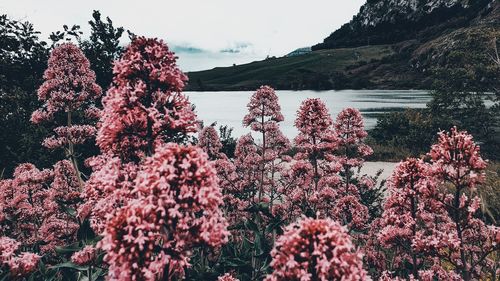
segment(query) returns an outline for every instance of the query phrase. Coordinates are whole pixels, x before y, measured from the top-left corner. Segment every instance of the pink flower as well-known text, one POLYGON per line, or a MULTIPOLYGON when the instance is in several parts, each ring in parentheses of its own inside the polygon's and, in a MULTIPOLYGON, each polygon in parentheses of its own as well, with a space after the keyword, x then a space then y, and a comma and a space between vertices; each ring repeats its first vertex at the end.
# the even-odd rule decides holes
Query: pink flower
POLYGON ((19 165, 15 170, 13 179, 9 179, 0 181, 0 209, 3 219, 1 223, 3 234, 15 238, 25 248, 40 248, 41 252, 52 254, 54 248, 74 241, 78 227, 76 219, 67 214, 61 204, 64 201, 70 204, 75 204, 79 197, 77 181, 72 166, 67 160, 56 163, 53 170, 38 170, 34 165, 27 163, 19 165))
POLYGON ((8 276, 14 278, 18 278, 27 276, 33 272, 36 271, 38 263, 41 257, 37 254, 24 252, 17 254, 19 248, 21 244, 13 239, 4 236, 0 238, 0 268, 7 266, 8 268, 8 276))
POLYGON ((344 108, 338 115, 335 124, 335 130, 338 137, 338 149, 343 157, 340 157, 341 164, 349 168, 361 166, 363 162, 363 158, 370 155, 374 152, 369 146, 364 143, 367 133, 364 129, 363 120, 361 114, 357 109, 351 108, 344 108))
POLYGON ((275 205, 283 200, 284 182, 279 180, 281 174, 284 174, 290 157, 284 154, 290 149, 290 142, 281 131, 279 123, 283 121, 283 117, 278 101, 278 97, 272 87, 262 85, 252 96, 247 106, 248 112, 243 121, 243 125, 255 132, 256 140, 250 134, 244 135, 238 140, 235 151, 235 158, 232 163, 228 158, 224 161, 218 161, 218 173, 221 185, 223 189, 226 213, 230 220, 231 224, 235 225, 250 217, 245 210, 261 203, 265 203, 269 206, 269 210, 272 214, 275 205))
POLYGON ((39 100, 44 102, 41 108, 32 113, 31 121, 36 124, 43 122, 53 121, 55 118, 63 120, 67 120, 65 126, 61 126, 54 129, 55 135, 45 139, 42 144, 49 149, 66 148, 66 153, 73 162, 77 171, 76 155, 74 145, 82 144, 96 135, 96 129, 93 124, 82 124, 88 121, 83 118, 75 118, 79 113, 91 119, 95 119, 98 112, 95 104, 102 94, 101 88, 95 82, 95 74, 90 68, 90 63, 79 48, 73 44, 69 43, 63 43, 52 50, 48 63, 48 67, 44 74, 44 82, 38 90, 38 96, 39 100), (81 124, 75 124, 77 119, 81 124))
POLYGON ((214 160, 222 157, 221 152, 222 144, 217 133, 217 132, 213 126, 209 126, 203 128, 199 133, 199 137, 198 146, 204 150, 208 155, 210 160, 214 160))
POLYGON ((1 237, 0 238, 0 263, 4 264, 5 263, 6 263, 14 257, 21 243, 20 243, 15 240, 8 237, 3 236, 1 237))
POLYGON ((89 139, 95 136, 96 132, 96 128, 94 126, 86 125, 75 125, 71 126, 64 126, 55 128, 54 131, 57 135, 45 139, 42 144, 44 146, 50 149, 60 148, 66 146, 71 143, 72 144, 82 144, 89 139))
POLYGON ((174 141, 188 133, 196 131, 196 117, 188 100, 181 92, 187 78, 178 68, 176 64, 176 57, 161 40, 138 37, 132 41, 121 58, 115 62, 113 84, 102 101, 104 107, 99 124, 97 142, 103 153, 112 154, 128 161, 139 159, 145 155, 153 153, 155 147, 159 141, 174 141))
POLYGON ((96 259, 96 250, 94 246, 88 245, 83 248, 83 249, 79 251, 74 253, 71 257, 71 261, 75 264, 82 266, 85 266, 93 264, 96 259))
POLYGON ((248 126, 252 128, 252 130, 261 132, 265 130, 264 129, 265 124, 262 125, 261 118, 264 118, 266 123, 271 122, 280 122, 284 120, 278 101, 278 97, 275 93, 274 89, 268 86, 261 86, 252 96, 250 101, 247 105, 249 113, 244 117, 243 124, 244 126, 248 126))
POLYGON ((27 276, 37 270, 38 263, 41 257, 39 255, 32 253, 21 253, 19 256, 15 257, 8 262, 9 268, 9 275, 15 277, 23 277, 27 276))
POLYGON ((222 203, 222 196, 218 187, 214 168, 207 158, 206 154, 199 149, 191 146, 184 147, 171 143, 158 147, 154 155, 146 159, 137 175, 132 193, 137 195, 137 199, 130 200, 125 206, 118 210, 108 222, 99 247, 106 251, 105 261, 109 263, 110 267, 108 276, 110 280, 126 280, 164 278, 183 275, 185 267, 189 266, 190 249, 199 245, 211 247, 219 247, 227 241, 226 223, 219 208, 222 203), (163 271, 168 263, 169 272, 163 271))
POLYGON ((362 255, 357 251, 345 229, 337 223, 329 219, 318 219, 302 218, 301 220, 287 227, 284 234, 278 238, 271 253, 272 258, 271 265, 273 272, 264 279, 266 280, 371 280, 363 268, 362 259, 362 255))
POLYGON ((35 112, 32 117, 32 122, 37 123, 44 121, 50 121, 56 112, 69 112, 77 110, 86 104, 99 98, 102 94, 101 89, 95 82, 95 74, 90 68, 90 63, 79 48, 75 45, 71 43, 63 43, 52 50, 48 63, 48 67, 44 74, 44 82, 38 91, 39 100, 45 102, 41 109, 35 112))
POLYGON ((433 169, 434 173, 442 179, 451 181, 455 184, 461 186, 467 186, 473 189, 478 184, 482 183, 484 179, 484 170, 486 167, 486 162, 481 158, 479 146, 473 140, 473 136, 464 131, 459 132, 455 126, 449 133, 440 131, 437 144, 433 145, 429 154, 434 164, 433 169))
POLYGON ((437 143, 433 145, 430 152, 431 164, 415 159, 409 159, 399 164, 389 181, 390 194, 385 203, 378 239, 383 247, 392 251, 392 255, 398 257, 391 265, 393 272, 385 276, 407 276, 408 264, 411 264, 413 278, 420 280, 447 280, 480 279, 489 275, 495 266, 495 262, 489 255, 499 249, 495 240, 498 235, 474 215, 480 207, 480 199, 476 196, 470 198, 465 194, 471 194, 482 180, 482 175, 487 163, 479 155, 479 147, 473 142, 472 137, 465 132, 452 128, 451 133, 441 132, 437 143), (442 267, 444 263, 452 266, 442 267))

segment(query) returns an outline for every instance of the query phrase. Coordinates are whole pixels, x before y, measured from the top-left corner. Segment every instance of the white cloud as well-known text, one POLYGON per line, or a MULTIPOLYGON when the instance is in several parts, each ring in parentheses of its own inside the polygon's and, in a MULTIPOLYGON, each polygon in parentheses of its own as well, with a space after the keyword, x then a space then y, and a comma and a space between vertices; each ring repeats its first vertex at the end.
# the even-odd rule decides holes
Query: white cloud
POLYGON ((89 28, 87 22, 91 17, 92 10, 100 10, 103 16, 109 16, 116 25, 122 26, 140 35, 164 38, 167 42, 179 45, 187 45, 216 52, 225 49, 233 49, 241 42, 252 46, 244 52, 250 51, 256 56, 281 56, 297 48, 312 45, 320 42, 333 31, 351 19, 365 0, 311 0, 307 1, 287 0, 180 0, 153 0, 134 1, 126 0, 88 0, 84 1, 36 0, 20 0, 10 1, 4 0, 0 5, 0 10, 13 18, 29 20, 35 24, 35 28, 41 31, 45 39, 52 31, 60 30, 63 24, 79 24, 87 35, 89 28))

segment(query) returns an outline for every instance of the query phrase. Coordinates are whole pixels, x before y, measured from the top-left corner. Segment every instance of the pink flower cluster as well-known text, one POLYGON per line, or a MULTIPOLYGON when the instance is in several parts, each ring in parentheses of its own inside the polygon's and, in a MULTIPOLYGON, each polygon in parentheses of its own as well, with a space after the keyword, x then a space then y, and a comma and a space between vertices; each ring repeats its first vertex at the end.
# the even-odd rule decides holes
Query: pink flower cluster
POLYGON ((493 270, 495 262, 490 253, 500 250, 498 242, 500 233, 498 227, 487 227, 484 222, 477 217, 476 213, 480 206, 480 201, 478 197, 469 198, 466 194, 471 194, 482 180, 486 163, 479 154, 479 147, 473 142, 472 136, 453 127, 450 133, 441 132, 437 143, 433 145, 430 154, 431 164, 415 159, 408 159, 397 167, 389 181, 390 195, 384 206, 378 239, 382 246, 391 252, 394 258, 384 276, 407 276, 411 274, 412 278, 423 280, 443 279, 448 280, 463 280, 480 279, 493 270), (448 266, 444 267, 442 262, 446 262, 448 266), (410 263, 411 271, 407 270, 410 263))
POLYGON ((367 273, 363 268, 362 255, 357 251, 345 229, 333 220, 329 219, 319 219, 303 218, 296 223, 289 225, 286 229, 284 234, 278 238, 271 253, 272 259, 271 266, 274 270, 265 280, 272 281, 285 280, 289 281, 298 280, 302 281, 315 280, 369 280, 367 273))
POLYGON ((117 209, 126 204, 127 200, 136 197, 131 194, 139 166, 134 162, 124 163, 117 157, 112 157, 105 155, 101 155, 96 157, 88 159, 86 163, 93 171, 90 177, 86 182, 82 196, 85 202, 78 208, 78 215, 82 221, 88 217, 91 227, 97 234, 101 234, 104 230, 107 219, 111 218, 117 209))
POLYGON ((106 227, 100 247, 106 251, 105 261, 110 265, 108 276, 110 280, 127 280, 164 278, 168 279, 174 276, 183 276, 185 267, 189 265, 190 248, 199 245, 218 247, 227 241, 226 223, 219 208, 222 203, 222 197, 217 184, 215 171, 204 152, 192 146, 183 147, 176 144, 167 144, 159 147, 154 155, 145 160, 135 180, 132 193, 137 194, 137 199, 131 200, 115 214, 106 227))
POLYGON ((362 204, 359 188, 371 188, 374 184, 373 179, 365 177, 354 178, 352 168, 361 165, 364 157, 370 154, 371 149, 363 142, 366 135, 360 113, 356 109, 348 108, 340 112, 334 124, 326 106, 320 99, 307 99, 302 104, 298 112, 295 124, 299 131, 299 135, 295 139, 295 145, 297 152, 290 170, 286 176, 290 182, 285 209, 289 212, 288 217, 294 218, 304 214, 311 216, 319 215, 334 218, 350 229, 363 230, 367 228, 367 223, 369 219, 368 208, 362 204))
POLYGON ((39 170, 32 164, 21 164, 15 169, 14 178, 0 181, 0 222, 2 235, 12 237, 21 243, 23 247, 34 249, 39 248, 44 253, 51 253, 56 246, 61 246, 74 241, 78 224, 75 218, 66 213, 61 206, 62 202, 75 204, 79 197, 77 179, 71 164, 67 159, 59 162, 54 166, 54 170, 39 170))
POLYGON ((438 194, 436 183, 430 175, 431 171, 430 166, 421 160, 410 158, 398 165, 389 181, 389 195, 384 206, 384 212, 380 222, 383 226, 378 235, 378 239, 383 247, 392 250, 396 257, 392 264, 391 271, 400 276, 408 275, 407 268, 409 263, 412 269, 411 273, 416 279, 424 270, 436 270, 440 267, 440 263, 435 263, 435 256, 429 253, 437 253, 457 249, 460 242, 456 234, 449 231, 453 226, 452 222, 445 211, 443 204, 437 200, 438 194))
POLYGON ((429 154, 433 162, 434 173, 441 179, 450 181, 457 185, 458 189, 467 187, 474 189, 477 184, 481 183, 484 179, 484 170, 486 167, 486 163, 479 154, 480 150, 479 146, 473 141, 473 136, 464 131, 458 131, 455 126, 449 133, 443 132, 439 133, 438 142, 433 145, 429 154))
POLYGON ((92 264, 96 261, 97 255, 97 251, 95 247, 90 245, 88 245, 83 248, 83 249, 79 251, 74 253, 71 257, 71 261, 75 264, 81 266, 87 266, 92 264))
POLYGON ((259 132, 263 132, 267 130, 266 125, 272 124, 274 123, 283 121, 285 119, 281 113, 281 109, 279 104, 277 95, 275 93, 274 89, 268 86, 261 86, 252 96, 247 106, 249 112, 245 116, 243 120, 243 125, 249 127, 253 130, 259 132), (261 120, 264 119, 264 122, 261 120))
POLYGON ((215 160, 220 158, 224 158, 220 151, 223 146, 215 129, 213 125, 202 128, 199 134, 198 146, 203 149, 211 160, 215 160))
POLYGON ((37 254, 26 252, 18 253, 21 243, 7 237, 0 237, 0 268, 4 267, 8 267, 9 277, 14 279, 26 277, 37 269, 38 263, 41 257, 37 254))
POLYGON ((367 133, 364 129, 363 120, 359 110, 352 108, 346 108, 339 113, 335 124, 335 128, 339 141, 339 149, 344 156, 337 160, 341 163, 340 164, 348 168, 361 166, 363 162, 363 158, 372 154, 373 150, 363 142, 367 135, 367 133))
POLYGON ((66 114, 57 118, 63 117, 67 121, 65 126, 60 126, 54 129, 56 135, 49 137, 44 140, 43 145, 49 149, 66 148, 66 155, 71 159, 80 179, 76 155, 73 144, 82 144, 89 139, 94 137, 96 130, 93 125, 88 125, 82 124, 87 120, 83 120, 76 113, 80 111, 86 118, 95 119, 99 112, 95 105, 96 100, 103 94, 100 86, 95 83, 95 74, 90 68, 90 63, 81 50, 76 46, 70 43, 63 43, 52 50, 48 63, 48 67, 44 74, 45 81, 38 90, 38 94, 39 100, 44 102, 41 108, 32 113, 31 121, 36 124, 49 121, 53 121, 57 114, 66 114), (79 121, 80 125, 74 122, 79 121))
POLYGON ((45 139, 42 144, 44 146, 50 149, 54 149, 67 146, 69 144, 82 144, 89 139, 93 138, 96 133, 96 127, 89 125, 75 125, 71 126, 63 126, 55 128, 54 131, 57 135, 45 139))
POLYGON ((252 96, 247 106, 248 112, 243 121, 243 125, 248 127, 256 133, 257 141, 249 134, 240 137, 237 143, 235 153, 235 159, 231 161, 222 155, 217 162, 217 169, 224 195, 226 214, 233 225, 249 217, 245 210, 257 204, 263 203, 268 204, 271 214, 282 200, 282 195, 284 191, 283 181, 280 180, 279 174, 283 174, 290 157, 284 154, 290 149, 290 142, 282 133, 278 123, 284 120, 278 101, 278 97, 272 87, 262 85, 252 96))
POLYGON ((333 154, 337 144, 337 140, 332 125, 332 119, 325 104, 319 99, 307 99, 302 104, 297 113, 297 118, 295 121, 295 125, 299 131, 299 135, 295 138, 294 142, 297 152, 294 158, 295 162, 293 163, 289 172, 286 176, 291 184, 287 193, 287 208, 290 212, 291 218, 298 217, 303 213, 313 217, 318 212, 323 213, 327 210, 331 209, 331 201, 336 195, 334 188, 340 180, 336 173, 336 167, 330 164, 334 158, 333 154))
POLYGON ((100 121, 97 142, 103 153, 109 153, 119 156, 123 159, 137 159, 152 153, 158 141, 174 141, 188 133, 196 131, 196 117, 188 100, 181 92, 187 78, 176 66, 176 57, 161 40, 138 37, 132 41, 121 58, 115 62, 113 84, 103 99, 104 110, 100 121))
POLYGON ((56 112, 70 112, 91 105, 93 101, 99 98, 102 93, 101 88, 95 82, 95 74, 90 68, 90 63, 81 50, 75 45, 71 43, 64 43, 55 48, 51 53, 48 63, 48 68, 44 74, 45 81, 39 89, 38 94, 39 100, 45 102, 41 108, 33 113, 31 121, 37 124, 43 121, 52 121, 56 112))

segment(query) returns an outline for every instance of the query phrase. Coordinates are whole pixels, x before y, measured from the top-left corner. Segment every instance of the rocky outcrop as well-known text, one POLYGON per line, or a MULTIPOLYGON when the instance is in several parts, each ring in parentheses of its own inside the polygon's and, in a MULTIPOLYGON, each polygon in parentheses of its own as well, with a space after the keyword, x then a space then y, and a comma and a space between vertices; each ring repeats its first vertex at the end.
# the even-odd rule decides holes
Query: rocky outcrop
POLYGON ((391 44, 411 39, 418 39, 422 37, 427 40, 433 38, 426 38, 430 34, 436 37, 450 29, 455 29, 467 26, 473 21, 483 16, 497 0, 368 0, 366 4, 362 6, 358 14, 348 23, 344 25, 338 30, 334 32, 321 43, 314 46, 312 50, 380 44, 391 44))

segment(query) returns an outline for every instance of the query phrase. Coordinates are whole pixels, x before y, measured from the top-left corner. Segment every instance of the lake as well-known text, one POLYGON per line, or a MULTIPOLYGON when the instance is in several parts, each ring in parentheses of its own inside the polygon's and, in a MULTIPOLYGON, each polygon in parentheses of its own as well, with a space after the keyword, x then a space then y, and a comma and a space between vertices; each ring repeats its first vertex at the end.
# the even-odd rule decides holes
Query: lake
MULTIPOLYGON (((359 109, 364 117, 366 129, 371 129, 376 125, 377 117, 382 113, 390 111, 401 110, 405 108, 424 108, 430 99, 428 91, 416 90, 345 90, 337 91, 333 90, 327 91, 276 91, 285 120, 281 124, 282 131, 287 137, 292 138, 298 133, 293 124, 298 110, 302 101, 308 98, 320 98, 326 103, 333 118, 344 108, 349 107, 353 107, 359 109)), ((218 92, 185 92, 189 97, 191 102, 195 105, 198 118, 203 121, 207 125, 217 121, 217 125, 227 125, 234 128, 233 135, 238 137, 249 132, 249 129, 242 126, 242 120, 247 111, 246 106, 253 92, 251 91, 222 91, 218 92)))

